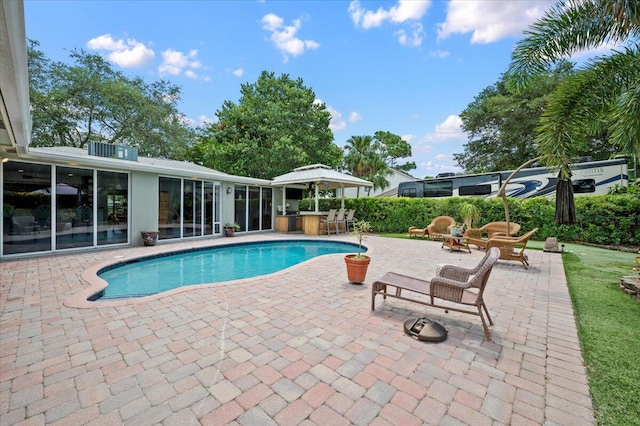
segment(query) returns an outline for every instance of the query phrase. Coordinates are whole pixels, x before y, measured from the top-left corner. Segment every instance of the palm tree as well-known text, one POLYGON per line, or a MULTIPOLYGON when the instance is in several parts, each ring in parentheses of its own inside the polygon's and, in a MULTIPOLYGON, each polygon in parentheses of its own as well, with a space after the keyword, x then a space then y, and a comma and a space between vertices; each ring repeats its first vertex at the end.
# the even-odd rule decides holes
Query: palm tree
MULTIPOLYGON (((383 158, 378 145, 372 136, 353 136, 347 140, 344 149, 345 153, 344 158, 344 164, 346 169, 350 171, 352 175, 370 181, 374 184, 374 189, 379 188, 384 189, 390 185, 385 176, 392 173, 383 158)), ((359 196, 359 187, 357 191, 357 196, 359 196)))
MULTIPOLYGON (((596 134, 609 133, 609 141, 619 150, 634 155, 640 153, 640 64, 640 2, 636 0, 559 0, 540 20, 532 25, 525 38, 516 45, 507 74, 511 82, 519 86, 526 85, 531 77, 543 71, 553 62, 582 50, 599 47, 604 43, 622 45, 621 49, 613 51, 610 55, 597 57, 586 62, 575 75, 568 76, 552 94, 541 118, 536 140, 544 163, 558 169, 561 182, 571 192, 569 164, 572 158, 584 152, 588 138, 596 134)), ((563 215, 556 212, 556 221, 569 224, 573 219, 562 219, 563 215)))

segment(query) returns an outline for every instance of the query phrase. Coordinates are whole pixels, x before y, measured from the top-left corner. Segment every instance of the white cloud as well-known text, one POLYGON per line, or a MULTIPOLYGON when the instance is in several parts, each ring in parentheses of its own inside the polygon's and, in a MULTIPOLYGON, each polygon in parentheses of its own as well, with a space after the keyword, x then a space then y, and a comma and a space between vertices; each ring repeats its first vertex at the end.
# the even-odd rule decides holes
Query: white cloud
POLYGON ((406 30, 402 29, 396 32, 396 35, 400 44, 404 46, 416 47, 421 46, 425 34, 423 27, 421 23, 411 23, 411 32, 409 35, 406 30))
POLYGON ((232 71, 232 74, 237 77, 241 77, 243 75, 244 71, 242 68, 238 68, 238 69, 232 71))
MULTIPOLYGON (((429 160, 430 161, 424 161, 420 163, 421 168, 427 172, 426 174, 434 176, 439 173, 446 172, 452 172, 457 173, 462 172, 462 169, 459 167, 446 164, 437 163, 433 161, 429 160)), ((441 156, 436 156, 438 161, 443 161, 450 160, 453 158, 449 156, 439 155, 441 156)))
POLYGON ((462 129, 462 121, 460 117, 456 115, 450 115, 444 122, 435 126, 435 132, 428 134, 423 138, 427 141, 436 141, 459 140, 466 140, 466 135, 462 129))
POLYGON ((334 109, 330 106, 326 106, 327 111, 331 114, 331 118, 329 126, 330 130, 335 131, 333 132, 344 130, 347 125, 341 113, 334 109))
POLYGON ((200 123, 203 124, 210 124, 216 122, 216 118, 206 117, 208 116, 202 115, 199 118, 200 123))
POLYGON ((434 50, 436 51, 431 51, 429 52, 430 56, 434 57, 443 58, 450 56, 450 52, 448 51, 434 50))
POLYGON ((112 62, 123 68, 134 67, 140 67, 148 65, 152 63, 155 57, 154 51, 150 48, 134 39, 127 39, 126 43, 123 39, 114 40, 111 34, 105 34, 92 39, 87 42, 87 48, 94 50, 105 50, 112 53, 107 54, 107 59, 112 62))
POLYGON ((198 78, 198 74, 194 70, 202 67, 202 64, 197 59, 198 51, 195 49, 190 50, 188 54, 171 49, 168 49, 162 52, 163 63, 158 67, 159 75, 179 75, 183 73, 189 78, 196 79, 198 78))
POLYGON ((108 50, 113 51, 122 50, 126 49, 126 45, 123 40, 114 40, 110 34, 105 34, 92 39, 87 42, 87 48, 95 50, 108 50))
POLYGON ((353 112, 349 114, 349 119, 348 119, 350 123, 354 123, 362 120, 362 116, 357 112, 353 112))
POLYGON ((465 0, 452 0, 448 3, 446 21, 438 25, 438 40, 442 40, 454 34, 464 34, 472 31, 471 43, 490 43, 509 36, 516 37, 521 36, 523 32, 532 23, 542 16, 545 10, 555 3, 553 0, 527 0, 511 1, 477 0, 473 1, 465 0))
POLYGON ((330 106, 325 104, 321 99, 315 99, 313 104, 320 105, 325 105, 326 110, 330 113, 331 117, 329 126, 330 130, 335 131, 333 132, 339 131, 345 129, 347 125, 341 113, 330 106))
POLYGON ((405 135, 401 136, 402 140, 406 141, 406 142, 410 143, 416 139, 416 135, 410 134, 405 135))
POLYGON ((270 39, 276 48, 284 53, 285 62, 287 62, 290 56, 298 56, 304 53, 305 51, 319 48, 320 44, 312 40, 302 40, 296 36, 302 25, 300 19, 295 19, 290 26, 285 26, 282 18, 270 12, 262 18, 263 28, 271 33, 270 39))
POLYGON ((420 46, 424 38, 424 29, 420 21, 430 7, 431 0, 400 0, 393 6, 387 9, 381 7, 374 11, 363 8, 359 0, 354 0, 349 3, 348 11, 355 26, 364 29, 379 27, 386 22, 394 24, 406 24, 408 28, 403 28, 395 32, 395 36, 397 37, 400 44, 406 46, 420 46))
POLYGON ((352 20, 356 26, 365 29, 381 26, 386 20, 395 23, 402 23, 408 21, 421 19, 429 8, 431 0, 399 0, 396 5, 387 10, 380 7, 375 11, 367 10, 363 8, 358 0, 354 0, 349 4, 348 11, 352 20))

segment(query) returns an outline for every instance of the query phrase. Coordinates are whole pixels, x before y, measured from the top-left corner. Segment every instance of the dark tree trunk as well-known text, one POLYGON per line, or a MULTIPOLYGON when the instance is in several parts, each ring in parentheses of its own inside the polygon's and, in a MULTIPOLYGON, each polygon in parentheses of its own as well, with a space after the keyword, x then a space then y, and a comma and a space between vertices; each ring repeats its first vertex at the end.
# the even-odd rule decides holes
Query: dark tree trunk
POLYGON ((573 224, 577 222, 572 183, 571 180, 565 180, 559 179, 556 188, 556 198, 555 221, 558 224, 573 224))

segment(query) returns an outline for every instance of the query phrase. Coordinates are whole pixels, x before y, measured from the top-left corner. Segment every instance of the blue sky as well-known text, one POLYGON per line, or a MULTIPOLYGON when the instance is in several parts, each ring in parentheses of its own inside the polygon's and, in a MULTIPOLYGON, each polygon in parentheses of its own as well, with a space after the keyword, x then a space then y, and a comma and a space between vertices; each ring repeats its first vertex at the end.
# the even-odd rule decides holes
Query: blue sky
POLYGON ((508 66, 513 48, 527 27, 554 3, 546 0, 376 1, 68 1, 25 0, 26 37, 40 42, 40 49, 52 60, 68 62, 70 49, 78 48, 101 54, 126 74, 143 76, 150 81, 164 79, 182 88, 182 100, 178 106, 194 125, 216 121, 215 113, 225 100, 238 102, 241 83, 254 83, 263 70, 302 79, 333 114, 331 124, 337 146, 344 146, 346 140, 355 135, 372 135, 379 130, 394 132, 410 142, 417 168, 410 172, 417 177, 459 170, 451 155, 462 152, 467 136, 461 131, 459 115, 481 90, 497 81, 508 66))

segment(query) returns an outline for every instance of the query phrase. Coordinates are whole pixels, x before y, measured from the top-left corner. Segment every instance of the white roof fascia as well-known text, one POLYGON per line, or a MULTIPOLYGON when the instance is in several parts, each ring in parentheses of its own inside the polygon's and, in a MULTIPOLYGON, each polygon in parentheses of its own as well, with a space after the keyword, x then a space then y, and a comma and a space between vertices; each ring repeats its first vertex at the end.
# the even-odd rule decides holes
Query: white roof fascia
POLYGON ((31 124, 26 39, 24 15, 24 5, 22 1, 1 1, 0 6, 0 59, 0 106, 8 135, 12 145, 21 154, 27 153, 31 138, 31 124))
POLYGON ((124 171, 138 171, 189 178, 215 180, 230 182, 269 186, 271 181, 263 179, 259 179, 233 175, 211 169, 210 173, 203 170, 185 170, 174 167, 165 167, 132 161, 86 155, 82 156, 74 155, 71 153, 62 153, 42 152, 40 147, 29 150, 28 158, 36 160, 60 162, 70 166, 83 166, 114 169, 124 171))

